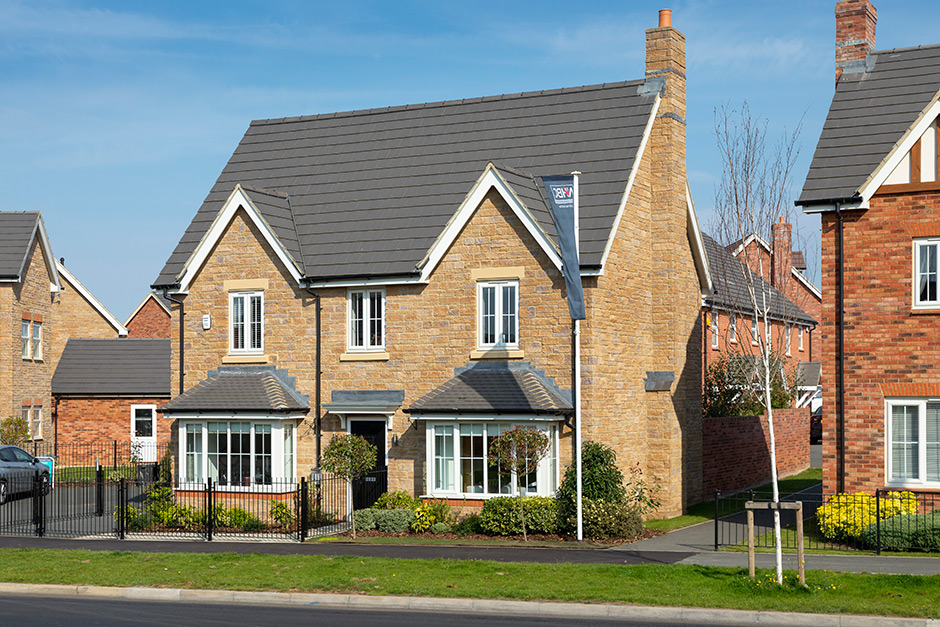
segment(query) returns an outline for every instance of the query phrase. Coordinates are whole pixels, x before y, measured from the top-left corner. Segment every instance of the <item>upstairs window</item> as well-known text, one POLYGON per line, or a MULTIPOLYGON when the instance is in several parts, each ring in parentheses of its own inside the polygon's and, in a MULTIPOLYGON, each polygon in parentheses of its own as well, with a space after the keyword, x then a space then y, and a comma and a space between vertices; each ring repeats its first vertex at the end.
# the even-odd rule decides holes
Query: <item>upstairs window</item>
POLYGON ((798 351, 804 351, 804 329, 801 325, 798 329, 798 351))
POLYGON ((940 298, 938 298, 938 254, 940 247, 940 239, 914 240, 914 307, 935 307, 940 306, 940 298))
POLYGON ((355 290, 348 292, 348 350, 353 351, 382 351, 385 347, 385 294, 383 290, 355 290))
POLYGON ((22 359, 30 359, 30 322, 23 319, 21 327, 22 359))
POLYGON ((711 347, 716 350, 719 346, 718 324, 717 315, 713 313, 711 317, 711 347))
POLYGON ((791 326, 787 325, 785 329, 785 352, 787 356, 791 356, 791 326))
POLYGON ((42 359, 42 323, 33 321, 32 326, 32 357, 34 360, 38 360, 42 359))
POLYGON ((21 343, 22 359, 42 360, 42 323, 37 321, 21 320, 21 343))
POLYGON ((735 343, 737 342, 736 327, 736 314, 731 312, 730 316, 729 331, 729 338, 730 342, 735 343))
POLYGON ((758 320, 757 317, 753 317, 751 325, 751 338, 752 344, 756 345, 758 344, 759 334, 758 320))
POLYGON ((519 281, 491 281, 478 283, 478 340, 480 348, 518 348, 518 316, 519 304, 518 299, 519 281))
POLYGON ((255 291, 251 292, 230 292, 230 353, 263 353, 263 314, 264 310, 263 297, 263 291, 255 291))

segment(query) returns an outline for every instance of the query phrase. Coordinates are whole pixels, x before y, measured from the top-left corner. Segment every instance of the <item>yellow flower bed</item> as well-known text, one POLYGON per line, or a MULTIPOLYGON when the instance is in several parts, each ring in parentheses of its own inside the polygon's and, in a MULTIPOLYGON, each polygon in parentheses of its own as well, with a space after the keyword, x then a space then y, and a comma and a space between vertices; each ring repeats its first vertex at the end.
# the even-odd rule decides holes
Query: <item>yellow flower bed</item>
POLYGON ((848 540, 859 540, 863 531, 876 521, 877 511, 882 520, 901 514, 913 514, 917 512, 917 498, 911 491, 890 492, 880 499, 880 513, 877 509, 875 497, 861 492, 853 494, 839 493, 830 498, 827 504, 819 508, 816 513, 820 531, 831 540, 843 541, 848 540))

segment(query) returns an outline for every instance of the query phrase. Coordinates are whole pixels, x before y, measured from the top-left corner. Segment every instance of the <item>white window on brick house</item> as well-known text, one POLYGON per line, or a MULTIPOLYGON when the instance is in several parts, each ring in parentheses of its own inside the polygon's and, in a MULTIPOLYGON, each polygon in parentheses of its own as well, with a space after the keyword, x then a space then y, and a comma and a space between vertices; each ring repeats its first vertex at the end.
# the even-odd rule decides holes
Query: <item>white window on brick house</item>
POLYGON ((478 343, 480 348, 518 348, 519 344, 518 312, 519 308, 518 296, 519 292, 519 281, 488 281, 478 283, 478 343))
POLYGON ((264 314, 263 291, 253 291, 251 292, 233 292, 229 294, 230 307, 229 311, 230 327, 230 353, 262 353, 264 349, 264 314))
POLYGON ((938 292, 938 253, 940 253, 940 239, 915 239, 914 244, 914 275, 913 280, 914 308, 935 308, 940 306, 940 292, 938 292))
POLYGON ((373 290, 352 290, 348 292, 348 348, 349 352, 360 351, 383 351, 385 347, 385 294, 383 289, 373 290))
POLYGON ((801 325, 798 328, 798 351, 804 351, 804 329, 801 325))
POLYGON ((751 338, 752 344, 757 345, 759 337, 759 330, 758 321, 757 317, 753 317, 751 323, 751 338))
POLYGON ((735 312, 730 314, 729 331, 729 338, 730 342, 735 343, 737 342, 736 325, 736 316, 735 312))
POLYGON ((791 356, 791 344, 792 330, 790 325, 785 326, 785 352, 787 356, 791 356))
POLYGON ((31 344, 30 339, 30 322, 27 320, 23 320, 21 326, 22 359, 29 359, 30 357, 31 344))
POLYGON ((28 427, 29 437, 34 440, 38 440, 43 439, 42 426, 42 406, 24 406, 22 409, 22 416, 28 427))
POLYGON ((718 316, 713 312, 710 317, 711 337, 711 347, 716 350, 719 346, 718 316))
POLYGON ((32 359, 37 360, 42 360, 42 323, 33 321, 32 324, 32 332, 31 343, 32 341, 31 351, 32 359))
POLYGON ((887 482, 889 486, 900 487, 940 487, 940 400, 930 399, 889 399, 886 403, 887 482))

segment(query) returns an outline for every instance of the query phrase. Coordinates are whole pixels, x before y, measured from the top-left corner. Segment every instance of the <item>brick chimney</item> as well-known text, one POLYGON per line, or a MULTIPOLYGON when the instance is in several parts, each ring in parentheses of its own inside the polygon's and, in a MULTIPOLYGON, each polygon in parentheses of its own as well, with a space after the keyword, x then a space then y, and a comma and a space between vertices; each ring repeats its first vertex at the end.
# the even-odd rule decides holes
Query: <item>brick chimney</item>
POLYGON ((870 50, 875 47, 875 33, 877 17, 877 11, 869 0, 839 0, 835 5, 836 28, 836 45, 835 49, 836 75, 836 84, 845 69, 865 60, 870 50))
POLYGON ((779 217, 779 222, 772 225, 772 238, 773 236, 771 259, 771 284, 781 292, 785 294, 792 267, 792 225, 786 222, 783 217, 779 217))

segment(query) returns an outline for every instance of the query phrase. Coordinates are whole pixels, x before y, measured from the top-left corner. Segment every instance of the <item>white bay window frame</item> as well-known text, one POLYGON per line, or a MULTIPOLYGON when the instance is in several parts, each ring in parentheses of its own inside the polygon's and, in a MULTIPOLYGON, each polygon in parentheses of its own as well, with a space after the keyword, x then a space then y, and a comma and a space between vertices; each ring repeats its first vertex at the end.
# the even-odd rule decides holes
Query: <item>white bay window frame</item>
POLYGON ((913 242, 912 295, 914 309, 940 309, 940 238, 915 238, 913 242))
POLYGON ((347 291, 347 352, 381 352, 385 350, 386 340, 386 297, 384 289, 357 289, 347 291))
POLYGON ((179 485, 180 489, 201 489, 211 475, 210 466, 210 435, 222 431, 212 431, 211 425, 225 424, 225 456, 231 469, 231 458, 236 455, 247 457, 250 464, 248 485, 237 485, 233 477, 228 477, 226 483, 220 484, 217 478, 213 478, 219 491, 281 492, 297 480, 296 460, 297 426, 300 417, 224 415, 215 416, 203 415, 198 417, 180 417, 178 421, 178 433, 179 485), (232 433, 248 433, 248 450, 233 452, 232 433), (265 432, 270 434, 268 451, 257 450, 257 436, 265 432), (269 456, 271 476, 269 480, 262 476, 258 482, 258 474, 264 469, 258 464, 269 456), (247 431, 240 431, 245 425, 249 426, 247 431), (239 425, 234 432, 233 425, 239 425))
POLYGON ((907 488, 940 488, 940 398, 891 398, 885 400, 885 482, 888 487, 907 488), (901 419, 909 421, 907 425, 900 424, 901 419), (928 417, 928 409, 932 415, 928 417))
POLYGON ((262 354, 264 350, 264 290, 259 290, 251 291, 229 292, 229 354, 262 354))
POLYGON ((490 280, 477 282, 477 303, 478 349, 518 349, 520 344, 519 339, 519 280, 490 280))
POLYGON ((498 496, 513 496, 519 493, 516 474, 512 471, 505 482, 501 480, 497 468, 488 464, 488 441, 503 432, 518 426, 535 428, 548 435, 550 444, 548 454, 540 461, 536 476, 536 491, 526 491, 526 496, 552 496, 559 485, 559 427, 555 421, 520 419, 506 419, 481 418, 454 420, 438 419, 428 420, 426 424, 427 478, 426 490, 429 496, 468 499, 486 499, 498 496), (471 450, 468 456, 461 449, 461 428, 468 432, 466 437, 481 437, 481 450, 471 450), (464 487, 462 467, 466 461, 480 472, 479 483, 464 487), (491 491, 490 487, 494 480, 498 486, 497 491, 491 491))

